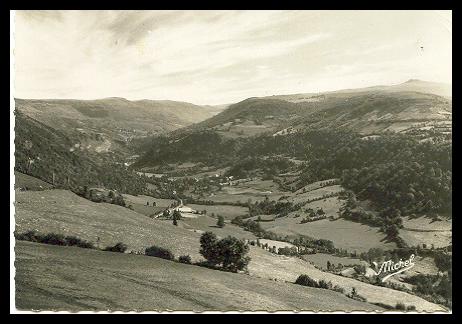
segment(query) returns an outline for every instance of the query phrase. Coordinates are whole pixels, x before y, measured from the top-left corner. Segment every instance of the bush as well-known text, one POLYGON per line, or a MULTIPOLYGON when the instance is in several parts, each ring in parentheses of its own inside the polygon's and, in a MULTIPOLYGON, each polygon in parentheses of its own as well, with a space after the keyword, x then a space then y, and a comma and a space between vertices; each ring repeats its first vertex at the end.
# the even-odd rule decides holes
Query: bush
POLYGON ((174 260, 174 256, 172 252, 170 250, 160 247, 156 246, 152 246, 150 247, 145 249, 145 255, 150 256, 157 257, 169 260, 174 260))
POLYGON ((298 255, 298 252, 296 247, 282 247, 278 249, 278 254, 280 255, 293 256, 298 255))
POLYGON ((396 304, 395 309, 398 310, 406 310, 406 307, 404 303, 400 302, 396 304))
POLYGON ((40 242, 46 244, 56 245, 60 245, 64 246, 67 245, 66 239, 65 239, 64 235, 60 234, 52 233, 48 233, 40 239, 40 242))
POLYGON ((331 282, 327 282, 324 280, 320 280, 318 283, 319 288, 326 289, 330 289, 332 288, 332 284, 331 282))
POLYGON ((117 252, 121 253, 125 253, 127 247, 128 246, 121 242, 120 242, 113 246, 109 246, 104 249, 104 251, 117 252))
POLYGON ((34 242, 38 242, 39 240, 35 231, 30 231, 23 233, 19 233, 15 232, 15 237, 17 240, 21 240, 34 242))
POLYGON ((91 249, 95 248, 93 244, 93 243, 86 241, 74 236, 66 236, 65 239, 68 246, 76 246, 82 248, 91 248, 91 249))
POLYGON ((443 272, 448 271, 452 268, 452 256, 447 254, 438 253, 434 255, 434 261, 439 271, 443 272))
POLYGON ((179 257, 179 262, 182 263, 189 264, 193 263, 191 261, 191 257, 188 255, 183 255, 179 257))
POLYGON ((223 228, 225 226, 224 217, 220 215, 218 216, 217 225, 218 227, 223 228))
POLYGON ((309 277, 308 275, 302 274, 296 279, 295 284, 297 284, 310 287, 319 288, 318 282, 315 280, 309 277))
POLYGON ((74 236, 65 236, 61 234, 51 233, 45 234, 45 235, 37 233, 36 231, 30 231, 23 233, 15 233, 16 239, 46 244, 65 246, 75 246, 83 248, 88 248, 95 249, 94 245, 90 242, 86 241, 74 236))

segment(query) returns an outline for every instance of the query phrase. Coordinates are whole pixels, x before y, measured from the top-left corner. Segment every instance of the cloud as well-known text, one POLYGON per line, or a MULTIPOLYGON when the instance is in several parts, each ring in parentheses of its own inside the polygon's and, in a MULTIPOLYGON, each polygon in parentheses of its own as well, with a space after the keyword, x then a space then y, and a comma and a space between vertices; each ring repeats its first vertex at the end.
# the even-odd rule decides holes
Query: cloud
POLYGON ((285 11, 16 11, 16 58, 16 97, 31 98, 80 98, 85 99, 117 96, 132 99, 172 99, 207 104, 225 103, 244 99, 248 97, 286 92, 312 92, 362 84, 371 85, 375 82, 396 83, 408 76, 447 82, 451 80, 452 50, 451 12, 285 11))

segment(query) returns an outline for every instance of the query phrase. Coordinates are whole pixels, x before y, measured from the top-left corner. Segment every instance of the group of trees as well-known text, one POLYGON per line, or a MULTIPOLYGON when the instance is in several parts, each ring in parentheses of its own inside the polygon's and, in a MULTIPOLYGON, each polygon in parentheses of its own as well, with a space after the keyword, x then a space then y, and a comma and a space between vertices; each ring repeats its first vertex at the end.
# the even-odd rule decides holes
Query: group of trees
POLYGON ((301 224, 318 220, 327 218, 327 217, 323 209, 322 208, 318 208, 315 213, 315 211, 311 208, 309 208, 304 211, 309 214, 303 219, 300 222, 301 224))
POLYGON ((263 201, 258 201, 252 204, 249 204, 249 216, 262 215, 278 215, 278 217, 284 216, 291 212, 299 209, 301 205, 290 203, 292 202, 274 201, 268 199, 267 195, 263 201))
POLYGON ((233 176, 237 178, 247 178, 250 176, 254 176, 258 174, 262 175, 264 179, 270 179, 275 176, 282 172, 286 172, 289 170, 294 168, 296 164, 288 159, 279 156, 269 157, 248 157, 244 159, 233 164, 231 167, 226 173, 227 176, 233 176))
MULTIPOLYGON (((340 129, 318 129, 299 131, 281 136, 272 136, 267 134, 246 138, 226 139, 216 131, 193 132, 175 142, 170 141, 166 138, 157 138, 144 160, 154 163, 165 161, 202 161, 209 165, 231 166, 227 174, 242 178, 256 172, 273 175, 283 171, 300 169, 301 173, 295 189, 303 187, 312 182, 335 178, 339 178, 342 186, 353 191, 362 200, 369 199, 379 211, 391 206, 398 210, 402 215, 428 213, 450 213, 452 209, 452 146, 450 141, 436 144, 430 141, 422 142, 417 138, 406 134, 384 133, 378 136, 365 139, 360 135, 351 131, 340 129), (297 167, 288 157, 306 161, 297 167)), ((254 206, 254 214, 259 212, 259 208, 263 209, 263 213, 275 212, 271 210, 264 211, 267 206, 254 206)), ((388 224, 390 236, 395 232, 395 226, 388 224)), ((277 205, 282 208, 289 206, 277 205)))
POLYGON ((411 277, 405 278, 406 282, 414 285, 413 291, 418 294, 431 300, 438 303, 446 305, 450 307, 452 306, 452 270, 447 274, 440 275, 440 274, 435 275, 425 274, 418 274, 411 277))
POLYGON ((207 232, 201 235, 200 242, 201 247, 200 251, 201 255, 207 260, 207 264, 212 267, 217 267, 217 266, 226 271, 236 272, 245 269, 250 261, 250 257, 246 256, 250 248, 242 241, 234 237, 229 236, 222 239, 218 240, 215 234, 211 232, 207 232))
POLYGON ((118 162, 118 157, 110 155, 92 155, 88 152, 79 150, 71 150, 74 146, 75 140, 58 130, 49 127, 21 113, 16 110, 15 149, 15 170, 36 177, 57 187, 79 192, 83 186, 94 187, 102 187, 130 194, 141 194, 146 193, 146 181, 141 177, 118 162))

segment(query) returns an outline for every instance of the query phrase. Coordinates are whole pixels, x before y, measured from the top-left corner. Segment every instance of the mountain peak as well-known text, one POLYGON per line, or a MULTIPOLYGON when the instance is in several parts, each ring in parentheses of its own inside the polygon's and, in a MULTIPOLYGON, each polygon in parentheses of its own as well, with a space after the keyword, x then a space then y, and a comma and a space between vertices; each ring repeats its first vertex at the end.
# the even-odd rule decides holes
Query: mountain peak
POLYGON ((403 83, 413 83, 420 82, 424 82, 424 81, 417 79, 410 79, 407 81, 403 83))

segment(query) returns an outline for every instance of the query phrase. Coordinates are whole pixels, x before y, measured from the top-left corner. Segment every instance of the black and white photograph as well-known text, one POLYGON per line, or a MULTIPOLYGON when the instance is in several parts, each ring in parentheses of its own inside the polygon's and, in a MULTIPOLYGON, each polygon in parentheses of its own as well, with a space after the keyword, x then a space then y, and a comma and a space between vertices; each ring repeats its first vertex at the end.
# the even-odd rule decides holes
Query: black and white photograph
POLYGON ((291 313, 452 314, 452 10, 10 10, 10 171, 10 314, 59 313, 291 313))

